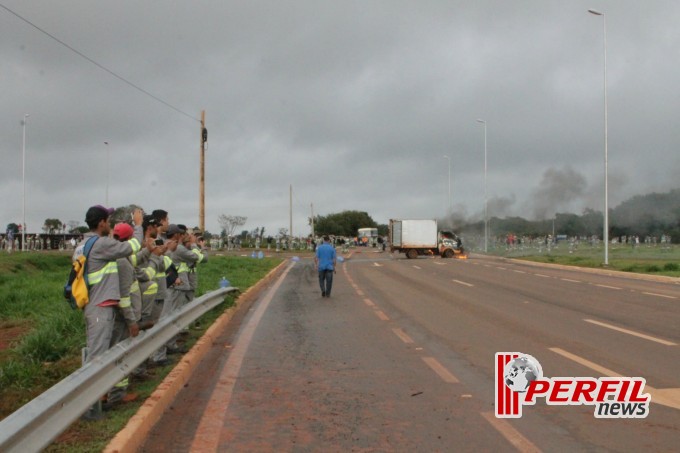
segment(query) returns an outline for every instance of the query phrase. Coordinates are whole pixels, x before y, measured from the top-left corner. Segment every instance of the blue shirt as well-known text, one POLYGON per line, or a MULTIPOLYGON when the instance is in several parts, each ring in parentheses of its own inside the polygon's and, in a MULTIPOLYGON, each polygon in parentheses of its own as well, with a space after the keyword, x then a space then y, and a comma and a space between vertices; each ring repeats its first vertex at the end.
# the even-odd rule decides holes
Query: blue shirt
POLYGON ((316 252, 316 256, 318 260, 318 270, 334 270, 333 264, 335 260, 336 256, 336 252, 334 247, 327 243, 323 243, 322 245, 318 246, 316 252))

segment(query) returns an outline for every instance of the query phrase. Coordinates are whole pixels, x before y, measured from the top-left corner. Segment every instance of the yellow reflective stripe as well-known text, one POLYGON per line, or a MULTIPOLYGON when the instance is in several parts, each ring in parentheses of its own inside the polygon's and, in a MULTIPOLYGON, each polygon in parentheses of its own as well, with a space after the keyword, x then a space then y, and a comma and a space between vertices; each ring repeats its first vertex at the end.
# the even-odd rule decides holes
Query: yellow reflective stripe
POLYGON ((130 306, 131 306, 131 301, 130 297, 122 297, 119 301, 119 307, 122 308, 126 308, 130 306))
POLYGON ((166 277, 166 273, 164 272, 157 272, 155 276, 156 279, 164 278, 166 277))
POLYGON ((138 260, 136 255, 131 255, 130 258, 130 260, 133 266, 136 267, 137 267, 138 260))
POLYGON ((152 283, 143 293, 143 295, 148 295, 157 294, 158 290, 158 286, 157 283, 152 283))
POLYGON ((172 260, 169 256, 165 255, 164 257, 163 255, 163 260, 165 268, 166 269, 168 269, 173 263, 172 264, 172 260))
POLYGON ((140 287, 139 286, 139 282, 135 280, 132 284, 130 288, 130 293, 139 292, 140 287))
POLYGON ((192 249, 191 252, 198 256, 198 263, 199 263, 203 260, 204 256, 203 255, 199 249, 192 249))
POLYGON ((133 253, 137 253, 141 248, 140 242, 135 238, 131 238, 128 242, 132 247, 133 253))
POLYGON ((126 377, 113 386, 116 388, 125 388, 129 386, 129 379, 130 378, 126 377))
POLYGON ((101 282, 105 274, 116 274, 118 271, 117 263, 114 261, 112 262, 108 262, 103 268, 96 272, 88 273, 88 284, 93 285, 101 282))
POLYGON ((187 264, 183 262, 181 262, 179 267, 178 269, 178 273, 185 273, 189 272, 189 268, 187 264))
POLYGON ((156 274, 154 269, 150 267, 146 267, 148 268, 144 268, 143 271, 147 276, 149 280, 153 279, 155 277, 155 273, 156 274))

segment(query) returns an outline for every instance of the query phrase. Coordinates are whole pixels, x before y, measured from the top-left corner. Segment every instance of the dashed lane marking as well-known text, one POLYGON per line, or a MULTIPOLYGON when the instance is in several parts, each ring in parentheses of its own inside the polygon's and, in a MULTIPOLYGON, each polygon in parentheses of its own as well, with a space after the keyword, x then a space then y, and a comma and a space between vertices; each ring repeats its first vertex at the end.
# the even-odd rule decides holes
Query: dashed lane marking
POLYGON ((677 344, 666 340, 660 339, 655 337, 631 330, 618 327, 608 324, 591 319, 584 319, 584 321, 593 324, 613 330, 617 331, 648 340, 669 346, 676 346, 677 344))
POLYGON ((499 270, 506 270, 508 269, 504 267, 500 267, 500 266, 496 268, 499 270))
POLYGON ((544 278, 551 278, 553 277, 543 274, 533 274, 536 276, 544 278))
POLYGON ((563 281, 574 283, 582 283, 582 281, 578 280, 569 279, 565 278, 561 278, 562 282, 563 281))
POLYGON ((383 267, 383 265, 376 262, 375 263, 374 261, 373 266, 378 267, 383 267))
MULTIPOLYGON (((680 388, 657 389, 645 384, 644 391, 650 394, 652 403, 656 403, 679 410, 680 410, 680 388)), ((608 377, 617 377, 622 376, 622 374, 612 370, 603 367, 579 356, 573 354, 559 348, 548 348, 554 352, 608 377)))
POLYGON ((366 304, 367 305, 371 307, 376 307, 376 306, 370 299, 366 298, 365 297, 364 301, 366 304))
POLYGON ((358 295, 363 297, 365 295, 364 292, 358 289, 356 291, 358 295))
POLYGON ((677 299, 677 297, 673 296, 666 295, 655 293, 647 292, 643 292, 643 294, 659 297, 671 299, 677 299))
POLYGON ((420 270, 421 268, 421 267, 414 265, 413 266, 413 267, 420 270))
POLYGON ((423 361, 434 371, 439 375, 441 379, 448 383, 459 383, 459 380, 438 361, 433 357, 422 357, 423 361))
POLYGON ((382 320, 385 321, 389 321, 389 317, 383 312, 380 310, 375 310, 375 314, 382 320))
POLYGON ((537 453, 542 451, 518 431, 505 419, 496 418, 493 412, 485 412, 480 414, 509 442, 519 451, 525 453, 537 453))
POLYGON ((596 284, 594 285, 600 287, 604 288, 617 290, 621 290, 621 288, 607 285, 600 284, 596 284))
POLYGON ((414 343, 414 340, 400 328, 393 328, 392 330, 404 343, 409 344, 410 344, 414 343))
POLYGON ((471 287, 475 286, 473 284, 465 282, 459 280, 453 279, 452 281, 465 286, 471 287))
POLYGON ((518 273, 522 274, 526 274, 526 272, 524 271, 518 270, 514 270, 512 271, 518 273))

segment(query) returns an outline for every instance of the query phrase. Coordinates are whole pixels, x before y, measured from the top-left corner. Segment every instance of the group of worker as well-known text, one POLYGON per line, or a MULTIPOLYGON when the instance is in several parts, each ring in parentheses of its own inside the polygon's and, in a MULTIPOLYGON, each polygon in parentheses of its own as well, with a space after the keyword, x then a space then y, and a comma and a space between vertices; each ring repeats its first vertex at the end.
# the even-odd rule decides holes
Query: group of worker
MULTIPOLYGON (((129 337, 134 337, 193 300, 197 285, 196 265, 206 261, 207 257, 203 250, 203 239, 189 231, 185 226, 169 223, 168 211, 156 210, 146 216, 140 208, 134 211, 132 225, 124 222, 118 223, 111 228, 110 219, 114 209, 99 205, 88 208, 85 220, 89 230, 75 250, 73 260, 86 253, 86 272, 89 288, 89 301, 83 310, 86 323, 87 347, 84 364, 129 337)), ((147 361, 134 371, 133 375, 142 376, 146 375, 146 366, 162 366, 170 363, 167 354, 186 352, 177 343, 177 337, 173 339, 151 355, 147 361)), ((125 399, 128 382, 126 377, 107 393, 105 404, 111 405, 125 399)), ((101 414, 101 402, 97 402, 86 414, 86 418, 99 418, 101 414)))

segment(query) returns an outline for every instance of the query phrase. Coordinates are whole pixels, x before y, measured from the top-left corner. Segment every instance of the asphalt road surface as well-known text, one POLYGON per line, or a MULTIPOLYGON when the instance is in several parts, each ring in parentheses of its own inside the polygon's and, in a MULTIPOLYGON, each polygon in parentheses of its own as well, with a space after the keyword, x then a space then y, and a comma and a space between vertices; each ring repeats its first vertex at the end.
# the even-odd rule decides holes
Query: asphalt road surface
POLYGON ((339 265, 331 298, 321 298, 312 260, 292 261, 284 275, 249 306, 244 307, 195 372, 193 379, 149 436, 143 452, 194 451, 642 451, 679 451, 680 443, 680 288, 676 282, 661 282, 576 270, 551 268, 498 259, 474 257, 468 260, 429 258, 411 260, 368 249, 339 265), (502 419, 494 417, 495 353, 504 351, 529 353, 541 363, 545 377, 574 376, 596 377, 613 376, 645 377, 652 400, 646 419, 595 419, 593 405, 549 406, 540 398, 535 406, 524 406, 521 419, 502 419))

